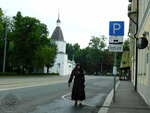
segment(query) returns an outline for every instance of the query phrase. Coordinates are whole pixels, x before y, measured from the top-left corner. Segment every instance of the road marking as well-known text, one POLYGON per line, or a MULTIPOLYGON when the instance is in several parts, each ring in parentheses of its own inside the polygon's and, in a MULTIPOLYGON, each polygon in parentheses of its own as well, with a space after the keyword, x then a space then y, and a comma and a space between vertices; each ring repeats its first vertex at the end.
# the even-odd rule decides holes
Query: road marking
MULTIPOLYGON (((69 102, 75 102, 71 100, 66 98, 65 97, 71 94, 71 93, 72 92, 68 93, 62 96, 62 99, 69 102)), ((83 105, 84 105, 92 107, 96 107, 95 106, 87 104, 83 102, 82 101, 83 105)))
POLYGON ((74 102, 70 100, 65 98, 65 96, 67 96, 71 94, 71 93, 72 92, 68 93, 62 96, 62 99, 67 100, 65 101, 74 102))

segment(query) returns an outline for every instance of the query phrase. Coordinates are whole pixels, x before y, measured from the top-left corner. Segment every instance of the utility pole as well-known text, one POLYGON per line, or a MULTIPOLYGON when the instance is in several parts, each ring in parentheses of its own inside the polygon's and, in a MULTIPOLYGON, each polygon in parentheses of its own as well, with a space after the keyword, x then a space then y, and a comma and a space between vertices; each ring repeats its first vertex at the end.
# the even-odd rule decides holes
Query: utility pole
POLYGON ((4 47, 4 51, 3 64, 3 74, 5 72, 6 60, 6 53, 7 41, 7 23, 6 21, 6 25, 5 36, 5 40, 4 47))

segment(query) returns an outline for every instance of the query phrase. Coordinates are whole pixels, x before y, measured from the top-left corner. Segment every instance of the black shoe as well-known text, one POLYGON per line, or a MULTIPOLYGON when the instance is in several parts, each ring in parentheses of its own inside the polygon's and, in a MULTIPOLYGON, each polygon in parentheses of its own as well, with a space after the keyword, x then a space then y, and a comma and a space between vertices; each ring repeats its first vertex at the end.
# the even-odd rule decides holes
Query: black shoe
POLYGON ((79 106, 82 107, 82 103, 79 103, 79 106))
POLYGON ((75 101, 75 106, 77 106, 77 101, 75 101))

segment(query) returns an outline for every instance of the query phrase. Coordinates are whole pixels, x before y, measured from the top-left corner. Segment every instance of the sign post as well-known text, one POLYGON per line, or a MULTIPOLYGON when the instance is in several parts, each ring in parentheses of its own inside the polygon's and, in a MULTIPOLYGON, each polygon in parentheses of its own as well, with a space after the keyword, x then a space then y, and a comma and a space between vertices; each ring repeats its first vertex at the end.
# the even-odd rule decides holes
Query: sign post
POLYGON ((117 62, 116 55, 117 53, 116 52, 123 52, 123 37, 121 36, 124 36, 124 22, 122 21, 110 21, 109 26, 109 34, 111 37, 109 39, 109 52, 115 52, 114 54, 114 64, 113 68, 114 82, 114 97, 113 99, 115 103, 115 92, 116 88, 115 90, 116 82, 116 77, 117 73, 116 60, 117 62))
POLYGON ((116 87, 115 89, 116 83, 116 76, 117 72, 116 61, 117 60, 116 57, 116 53, 115 51, 114 58, 114 64, 113 69, 114 81, 114 99, 113 97, 115 103, 115 93, 116 87))

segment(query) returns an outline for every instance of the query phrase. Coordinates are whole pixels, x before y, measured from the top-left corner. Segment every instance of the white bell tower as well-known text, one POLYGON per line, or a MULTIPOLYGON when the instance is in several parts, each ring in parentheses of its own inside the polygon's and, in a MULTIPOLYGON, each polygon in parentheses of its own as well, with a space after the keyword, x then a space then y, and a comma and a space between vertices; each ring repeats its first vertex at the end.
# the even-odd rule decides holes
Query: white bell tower
POLYGON ((59 12, 58 14, 58 18, 56 22, 56 24, 57 24, 55 29, 52 35, 51 39, 55 40, 55 41, 57 45, 57 55, 54 66, 52 67, 50 71, 55 73, 59 73, 61 75, 66 75, 67 73, 66 68, 68 67, 67 65, 68 57, 66 53, 66 42, 64 40, 63 34, 61 29, 60 26, 61 20, 60 22, 59 16, 59 12))

